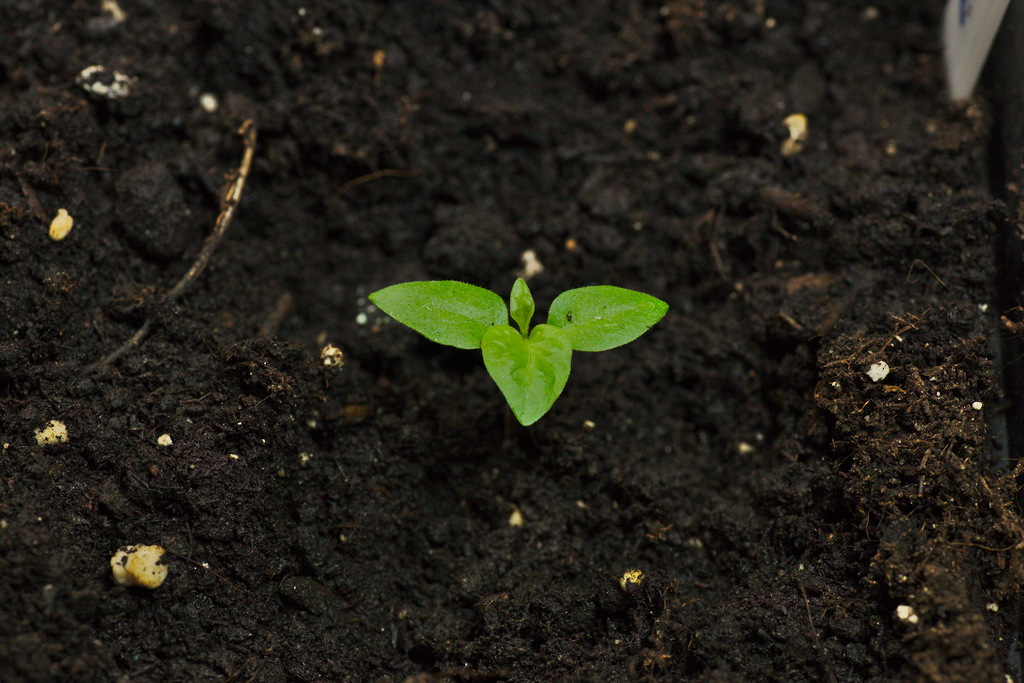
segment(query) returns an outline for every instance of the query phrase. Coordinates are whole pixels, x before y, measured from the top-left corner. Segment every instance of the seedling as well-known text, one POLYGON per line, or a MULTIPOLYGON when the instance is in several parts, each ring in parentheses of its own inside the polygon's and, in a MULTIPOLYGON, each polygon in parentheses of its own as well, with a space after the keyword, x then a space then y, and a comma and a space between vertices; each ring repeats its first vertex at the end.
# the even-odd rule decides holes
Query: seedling
POLYGON ((612 286, 591 286, 566 291, 554 299, 546 323, 529 328, 536 306, 526 283, 521 277, 512 286, 509 309, 498 295, 486 289, 455 281, 426 281, 397 284, 370 294, 369 299, 385 313, 435 342, 464 349, 481 348, 486 369, 498 386, 515 416, 523 426, 533 424, 549 410, 564 388, 569 375, 573 350, 596 352, 618 347, 636 339, 665 315, 669 305, 647 294, 612 286), (508 324, 509 311, 519 330, 508 324))

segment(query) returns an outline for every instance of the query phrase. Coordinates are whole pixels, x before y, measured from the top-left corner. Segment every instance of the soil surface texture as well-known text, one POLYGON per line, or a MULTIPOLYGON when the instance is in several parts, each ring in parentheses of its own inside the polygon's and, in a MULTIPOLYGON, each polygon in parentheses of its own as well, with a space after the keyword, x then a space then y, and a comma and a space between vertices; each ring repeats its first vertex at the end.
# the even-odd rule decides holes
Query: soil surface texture
POLYGON ((1017 643, 1024 540, 1012 468, 996 429, 1003 399, 993 338, 1023 331, 994 304, 996 232, 1009 213, 985 189, 989 111, 983 99, 952 106, 944 96, 938 1, 657 0, 328 1, 4 0, 0 21, 0 674, 2 682, 355 681, 423 683, 701 681, 705 682, 1021 681, 1017 643), (599 283, 644 291, 669 303, 668 315, 634 343, 602 354, 576 353, 565 393, 537 424, 509 428, 505 404, 477 352, 440 347, 369 305, 367 294, 400 281, 451 278, 507 293, 525 273, 542 314, 562 290, 599 283), (118 585, 109 558, 134 544, 162 546, 168 578, 156 589, 118 585), (74 223, 61 241, 48 233, 61 208, 74 223))

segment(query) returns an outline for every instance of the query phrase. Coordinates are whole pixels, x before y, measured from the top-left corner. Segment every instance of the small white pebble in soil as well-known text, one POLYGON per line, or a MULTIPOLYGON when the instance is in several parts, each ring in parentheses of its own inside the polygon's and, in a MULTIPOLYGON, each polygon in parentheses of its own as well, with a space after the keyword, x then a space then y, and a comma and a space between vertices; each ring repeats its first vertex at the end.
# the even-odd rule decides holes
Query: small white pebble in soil
POLYGON ((780 151, 783 156, 792 156, 802 151, 808 134, 808 121, 806 115, 799 113, 795 113, 788 116, 783 120, 783 124, 787 127, 789 135, 787 139, 782 142, 780 151))
POLYGON ((211 114, 216 112, 219 107, 219 103, 217 97, 211 93, 202 93, 199 98, 200 107, 207 113, 211 114))
POLYGON ((643 582, 644 578, 643 572, 639 569, 632 569, 626 571, 619 580, 619 585, 622 590, 627 590, 630 585, 639 585, 643 582))
POLYGON ((357 324, 361 325, 365 325, 368 321, 368 317, 366 313, 362 312, 357 314, 356 319, 357 324))
POLYGON ((109 15, 114 25, 118 25, 124 22, 127 18, 126 14, 115 0, 102 0, 101 5, 101 10, 109 15))
POLYGON ((585 420, 583 424, 584 427, 588 429, 594 429, 596 425, 593 421, 589 420, 585 420))
POLYGON ((341 368, 344 364, 344 359, 342 351, 331 344, 327 344, 322 350, 320 355, 325 367, 336 367, 341 368))
POLYGON ((738 454, 743 455, 749 455, 755 451, 755 447, 747 442, 741 442, 737 444, 737 450, 738 454))
POLYGON ((919 622, 919 618, 914 609, 908 605, 899 605, 896 610, 897 617, 902 621, 912 624, 916 624, 919 622))
POLYGON ((165 433, 161 435, 157 438, 157 445, 164 447, 169 447, 174 443, 170 435, 165 433))
POLYGON ((237 454, 235 453, 231 453, 228 455, 229 459, 235 460, 239 460, 240 458, 241 457, 237 454))
POLYGON ((524 519, 522 513, 518 508, 515 508, 509 518, 509 525, 513 527, 520 527, 524 525, 524 519))
POLYGON ((531 249, 526 249, 521 256, 521 260, 523 267, 519 272, 522 277, 527 280, 544 271, 544 268, 538 259, 535 251, 531 249))
POLYGON ((56 420, 52 420, 47 423, 45 427, 34 431, 37 444, 41 446, 49 446, 68 442, 68 432, 66 426, 63 422, 56 420))
POLYGON ((307 452, 299 452, 300 465, 305 466, 309 463, 313 456, 307 452))
POLYGON ((112 100, 121 99, 128 96, 136 79, 117 71, 110 72, 104 67, 100 65, 93 65, 82 70, 76 78, 76 83, 85 91, 98 97, 112 100))
POLYGON ((51 222, 49 228, 49 236, 52 241, 60 241, 67 237, 73 226, 73 219, 64 208, 60 208, 57 213, 56 217, 51 222))
POLYGON ((167 576, 167 568, 163 561, 164 549, 159 546, 151 545, 133 545, 121 547, 110 561, 115 582, 123 586, 140 586, 145 588, 154 589, 160 586, 167 576))
POLYGON ((999 611, 999 606, 996 602, 991 602, 986 605, 986 609, 989 611, 994 613, 999 611))
POLYGON ((972 403, 972 407, 974 410, 979 411, 983 409, 983 403, 979 401, 976 401, 972 403))
POLYGON ((870 367, 866 373, 873 382, 878 382, 886 378, 890 371, 890 368, 886 362, 882 361, 878 361, 870 366, 870 367))

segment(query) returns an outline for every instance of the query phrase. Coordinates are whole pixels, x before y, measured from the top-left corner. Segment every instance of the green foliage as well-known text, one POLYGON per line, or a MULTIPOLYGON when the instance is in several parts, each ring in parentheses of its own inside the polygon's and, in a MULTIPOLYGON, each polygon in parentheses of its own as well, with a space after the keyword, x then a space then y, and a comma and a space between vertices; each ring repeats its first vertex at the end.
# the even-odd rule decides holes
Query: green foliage
POLYGON ((489 329, 482 338, 482 352, 485 366, 503 394, 517 419, 524 425, 532 424, 547 412, 561 393, 570 373, 572 346, 567 336, 557 328, 549 325, 539 325, 532 330, 527 338, 507 324, 489 329))
POLYGON ((560 328, 569 337, 574 350, 596 352, 611 349, 628 343, 636 339, 664 316, 668 308, 667 304, 654 297, 630 290, 611 286, 590 286, 567 291, 559 295, 553 302, 548 314, 547 324, 560 328))
POLYGON ((611 286, 592 286, 566 291, 556 298, 549 311, 547 323, 529 328, 536 307, 525 280, 519 278, 512 287, 509 310, 498 295, 480 287, 453 281, 434 281, 403 283, 380 290, 370 295, 370 300, 385 313, 436 342, 465 349, 481 348, 485 365, 521 425, 531 425, 546 413, 563 390, 570 372, 572 351, 604 351, 633 341, 662 318, 668 310, 667 304, 647 294, 611 286), (519 330, 508 325, 509 311, 519 330))
POLYGON ((491 327, 508 323, 508 313, 503 300, 497 295, 485 289, 456 281, 425 281, 399 284, 378 291, 368 297, 376 306, 396 320, 408 326, 435 342, 464 349, 480 348, 483 335, 491 327))

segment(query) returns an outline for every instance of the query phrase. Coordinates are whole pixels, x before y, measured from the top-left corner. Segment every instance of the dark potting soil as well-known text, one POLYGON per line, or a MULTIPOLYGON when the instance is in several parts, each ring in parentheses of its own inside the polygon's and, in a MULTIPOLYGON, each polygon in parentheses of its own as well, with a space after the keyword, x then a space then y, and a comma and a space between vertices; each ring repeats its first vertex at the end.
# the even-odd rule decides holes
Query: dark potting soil
POLYGON ((1024 538, 1012 479, 990 428, 1001 412, 997 373, 990 337, 1021 333, 994 305, 993 243, 1005 210, 985 192, 986 103, 953 106, 944 100, 938 27, 941 2, 643 1, 374 3, 120 0, 124 16, 93 1, 6 0, 0 23, 0 681, 24 681, 757 681, 1018 681, 1015 635, 1024 538), (645 291, 670 303, 669 315, 635 343, 603 354, 577 353, 565 394, 537 425, 506 431, 505 406, 476 352, 442 348, 385 319, 365 297, 382 286, 417 279, 462 279, 507 295, 529 249, 544 269, 529 278, 541 312, 561 290, 600 282, 645 291), (224 187, 242 163, 244 120, 257 128, 255 155, 235 218, 203 271, 180 296, 169 297, 214 229, 224 187), (157 590, 116 586, 108 558, 126 544, 163 545, 170 576, 157 590), (784 156, 789 114, 809 121, 801 150, 784 156), (53 419, 67 425, 67 442, 41 447, 34 434, 53 419), (75 220, 65 240, 51 241, 46 230, 61 207, 75 220), (319 352, 330 343, 345 353, 344 367, 325 367, 319 352), (140 341, 103 363, 141 329, 140 341))

